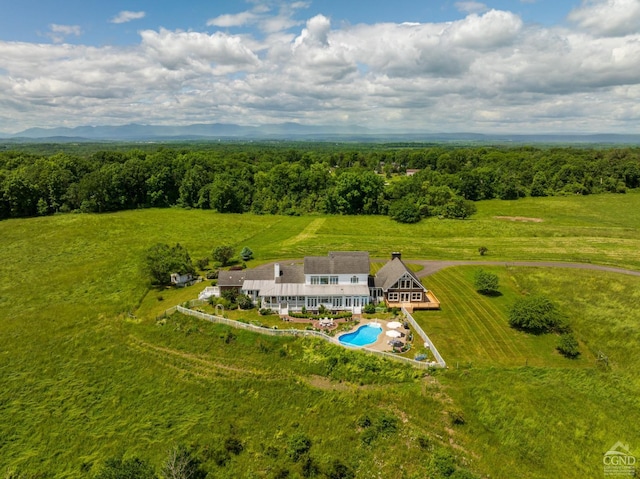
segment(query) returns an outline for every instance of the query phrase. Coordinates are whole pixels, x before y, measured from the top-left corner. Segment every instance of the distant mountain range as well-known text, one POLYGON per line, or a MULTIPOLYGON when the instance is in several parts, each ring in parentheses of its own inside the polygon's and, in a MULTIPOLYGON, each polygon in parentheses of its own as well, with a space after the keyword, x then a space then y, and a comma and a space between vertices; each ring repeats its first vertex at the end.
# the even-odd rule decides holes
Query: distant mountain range
POLYGON ((161 126, 134 124, 118 126, 81 126, 73 128, 62 127, 54 128, 31 128, 15 134, 0 133, 0 140, 15 142, 75 142, 98 141, 180 141, 199 140, 203 141, 220 140, 300 140, 331 141, 385 142, 482 143, 541 143, 564 144, 596 143, 605 144, 629 144, 640 145, 640 134, 488 134, 466 133, 424 133, 415 130, 401 133, 389 131, 376 130, 355 126, 351 127, 311 126, 294 123, 286 123, 258 126, 244 126, 233 124, 213 123, 215 124, 195 124, 184 126, 161 126))

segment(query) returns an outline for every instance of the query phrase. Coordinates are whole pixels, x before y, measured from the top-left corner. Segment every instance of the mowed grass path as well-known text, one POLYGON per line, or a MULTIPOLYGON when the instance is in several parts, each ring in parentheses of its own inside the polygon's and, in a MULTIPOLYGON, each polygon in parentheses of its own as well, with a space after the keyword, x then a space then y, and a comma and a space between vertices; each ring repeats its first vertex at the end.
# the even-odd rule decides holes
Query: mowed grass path
POLYGON ((554 350, 557 336, 553 334, 536 336, 513 330, 508 324, 507 311, 517 293, 516 286, 510 279, 509 271, 503 267, 484 267, 500 275, 502 295, 495 297, 488 297, 480 294, 473 288, 473 276, 479 267, 457 267, 446 269, 422 280, 436 294, 442 305, 441 311, 418 311, 414 315, 423 326, 450 367, 463 366, 555 366, 564 367, 585 366, 591 355, 586 351, 581 360, 573 361, 565 359, 554 350))

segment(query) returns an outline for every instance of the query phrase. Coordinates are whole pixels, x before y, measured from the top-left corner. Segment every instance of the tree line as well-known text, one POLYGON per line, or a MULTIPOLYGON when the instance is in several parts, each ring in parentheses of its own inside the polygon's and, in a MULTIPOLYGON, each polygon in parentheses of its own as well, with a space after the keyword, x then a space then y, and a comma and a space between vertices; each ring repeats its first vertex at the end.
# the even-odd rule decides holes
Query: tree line
POLYGON ((346 145, 281 146, 245 145, 137 148, 87 151, 80 146, 76 152, 69 150, 50 155, 19 150, 0 151, 0 219, 54 214, 60 212, 108 212, 128 209, 173 206, 208 209, 223 213, 243 213, 295 215, 314 213, 357 215, 388 215, 400 222, 414 222, 428 216, 464 218, 475 212, 474 201, 496 198, 511 200, 526 196, 581 195, 609 192, 621 193, 640 186, 640 148, 577 148, 485 147, 463 148, 437 146, 371 145, 354 146, 346 145))

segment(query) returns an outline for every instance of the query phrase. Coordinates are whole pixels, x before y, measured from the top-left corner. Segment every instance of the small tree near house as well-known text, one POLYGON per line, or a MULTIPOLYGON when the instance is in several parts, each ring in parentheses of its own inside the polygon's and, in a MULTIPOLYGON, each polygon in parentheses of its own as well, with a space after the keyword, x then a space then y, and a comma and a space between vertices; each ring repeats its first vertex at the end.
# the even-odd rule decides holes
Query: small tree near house
POLYGON ((241 259, 245 262, 250 260, 253 259, 253 253, 251 249, 246 246, 241 250, 240 255, 241 259))
POLYGON ((227 266, 234 254, 234 250, 232 246, 226 245, 218 246, 213 250, 212 256, 215 261, 219 262, 223 266, 227 266))
POLYGON ((176 273, 183 275, 196 273, 187 249, 180 245, 179 243, 172 247, 166 244, 158 243, 147 250, 145 257, 145 268, 155 284, 168 285, 171 283, 171 274, 176 273))

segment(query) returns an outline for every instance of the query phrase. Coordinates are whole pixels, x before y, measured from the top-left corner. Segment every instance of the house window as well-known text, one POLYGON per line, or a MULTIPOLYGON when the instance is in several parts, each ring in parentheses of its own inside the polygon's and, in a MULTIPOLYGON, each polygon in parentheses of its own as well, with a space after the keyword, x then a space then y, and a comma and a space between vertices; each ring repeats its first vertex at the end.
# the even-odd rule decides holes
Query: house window
POLYGON ((329 277, 327 276, 321 276, 320 279, 320 283, 321 285, 325 285, 329 284, 329 277))
POLYGON ((320 297, 319 300, 320 303, 323 304, 330 304, 330 298, 328 297, 320 297))
POLYGON ((312 276, 311 279, 311 284, 314 285, 320 284, 320 278, 317 276, 312 276))
POLYGON ((329 281, 329 283, 333 285, 338 284, 338 276, 330 276, 329 281))
POLYGON ((333 299, 333 303, 334 307, 342 307, 342 297, 334 297, 333 299))
POLYGON ((316 308, 317 306, 317 298, 315 297, 311 297, 307 298, 307 307, 312 308, 316 308))
POLYGON ((422 293, 420 292, 413 292, 411 298, 412 301, 421 301, 422 299, 422 293))
POLYGON ((351 307, 352 305, 352 298, 350 297, 346 297, 345 300, 345 307, 351 307))
POLYGON ((397 302, 398 300, 398 293, 389 293, 388 297, 389 301, 393 302, 397 302))
POLYGON ((400 281, 401 285, 400 287, 403 289, 411 289, 413 286, 413 282, 409 279, 404 279, 400 281))
POLYGON ((359 278, 355 275, 351 277, 351 284, 358 284, 359 282, 359 278))

